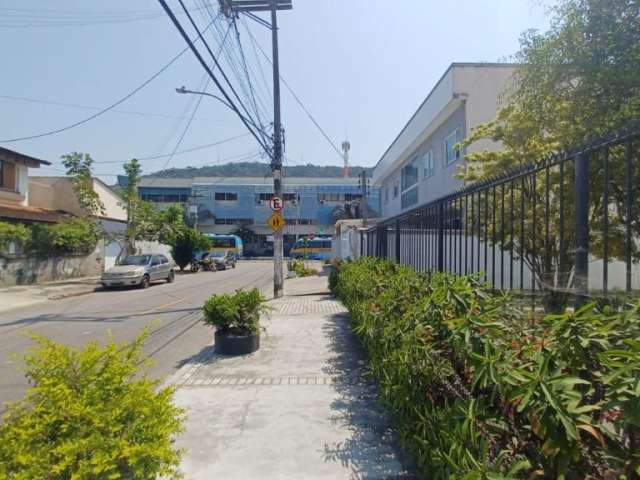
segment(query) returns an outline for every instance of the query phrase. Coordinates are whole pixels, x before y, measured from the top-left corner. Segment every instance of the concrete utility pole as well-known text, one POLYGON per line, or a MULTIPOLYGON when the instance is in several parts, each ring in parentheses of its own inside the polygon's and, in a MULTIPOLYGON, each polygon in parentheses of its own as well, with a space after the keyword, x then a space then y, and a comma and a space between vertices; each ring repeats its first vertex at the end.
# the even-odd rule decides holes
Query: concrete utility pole
MULTIPOLYGON (((278 44, 277 9, 277 0, 271 0, 271 19, 273 59, 274 123, 274 153, 272 163, 275 196, 283 198, 282 169, 282 153, 281 120, 280 93, 279 57, 278 44)), ((275 232, 274 239, 274 298, 279 298, 283 296, 283 252, 284 228, 275 232)))
POLYGON ((362 198, 361 203, 361 214, 363 226, 367 226, 367 204, 366 200, 368 195, 368 180, 364 169, 360 175, 359 183, 360 185, 362 198))
MULTIPOLYGON (((278 35, 277 10, 292 9, 292 0, 220 0, 222 10, 225 15, 231 16, 237 13, 245 13, 260 24, 269 27, 272 32, 273 64, 274 116, 273 153, 271 165, 274 184, 274 195, 283 200, 282 156, 282 133, 281 116, 278 35), (266 12, 271 11, 271 24, 269 24, 251 12, 266 12)), ((284 234, 282 228, 274 232, 274 298, 280 298, 283 294, 283 260, 284 234)))

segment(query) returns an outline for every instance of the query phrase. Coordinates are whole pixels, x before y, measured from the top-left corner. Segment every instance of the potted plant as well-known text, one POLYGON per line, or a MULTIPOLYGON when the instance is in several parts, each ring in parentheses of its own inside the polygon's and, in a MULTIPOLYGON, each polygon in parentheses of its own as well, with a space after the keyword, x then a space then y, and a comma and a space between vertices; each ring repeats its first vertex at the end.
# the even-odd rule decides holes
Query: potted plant
POLYGON ((260 342, 260 316, 267 310, 265 298, 259 290, 255 288, 248 291, 237 290, 234 294, 225 294, 213 295, 204 304, 204 322, 215 328, 215 349, 216 353, 227 355, 239 355, 251 353, 258 350, 260 342))

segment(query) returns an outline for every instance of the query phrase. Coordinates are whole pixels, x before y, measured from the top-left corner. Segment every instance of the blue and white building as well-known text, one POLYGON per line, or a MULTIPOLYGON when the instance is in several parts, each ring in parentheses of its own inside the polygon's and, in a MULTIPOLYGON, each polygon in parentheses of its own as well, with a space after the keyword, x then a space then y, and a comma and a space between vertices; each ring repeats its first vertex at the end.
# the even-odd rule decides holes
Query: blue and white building
MULTIPOLYGON (((197 229, 205 233, 230 233, 241 226, 253 230, 256 244, 247 248, 256 250, 257 254, 269 253, 271 231, 265 222, 272 213, 268 204, 273 194, 273 180, 269 177, 198 177, 191 179, 171 179, 147 177, 142 179, 139 189, 140 198, 156 203, 159 207, 177 203, 183 204, 195 216, 197 211, 197 229)), ((361 191, 357 178, 334 178, 290 177, 284 179, 284 207, 283 214, 287 222, 285 229, 285 252, 291 247, 297 238, 308 236, 332 236, 335 232, 334 209, 346 203, 361 203, 361 191)), ((372 186, 366 201, 370 217, 380 212, 380 189, 372 186)))

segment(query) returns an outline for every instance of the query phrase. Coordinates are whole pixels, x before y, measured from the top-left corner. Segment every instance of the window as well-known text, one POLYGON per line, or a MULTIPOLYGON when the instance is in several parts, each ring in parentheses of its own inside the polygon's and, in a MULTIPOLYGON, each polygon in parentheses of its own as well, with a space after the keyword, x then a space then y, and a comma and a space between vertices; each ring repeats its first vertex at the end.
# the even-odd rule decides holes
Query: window
POLYGON ((215 195, 215 200, 218 201, 237 201, 238 199, 238 195, 237 193, 227 192, 216 192, 215 195))
POLYGON ((423 157, 423 180, 434 176, 435 172, 435 163, 433 154, 433 150, 429 150, 423 157))
POLYGON ((407 191, 402 193, 401 202, 401 208, 404 209, 413 205, 417 204, 418 200, 418 187, 414 187, 407 191))
POLYGON ((393 197, 394 199, 398 197, 399 196, 400 186, 400 182, 397 180, 396 180, 393 187, 393 197))
POLYGON ((336 203, 342 201, 344 198, 344 196, 338 193, 320 193, 322 194, 318 194, 318 200, 322 203, 329 203, 327 202, 336 203))
POLYGON ((169 263, 167 258, 163 255, 160 255, 159 257, 162 264, 165 264, 169 263))
POLYGON ((418 181, 419 170, 418 169, 418 160, 415 156, 409 163, 402 168, 401 173, 401 184, 403 192, 415 185, 418 181))
POLYGON ((298 195, 295 193, 284 193, 283 196, 283 200, 286 202, 290 202, 297 201, 298 199, 298 195))
POLYGON ((444 141, 444 165, 446 166, 454 162, 460 158, 460 150, 455 148, 456 144, 461 140, 461 133, 460 128, 457 128, 447 136, 444 141))
POLYGON ((141 199, 146 201, 150 201, 156 203, 187 203, 188 199, 188 194, 141 194, 141 199))
POLYGON ((348 193, 344 195, 345 201, 352 201, 361 200, 362 196, 361 194, 354 194, 348 193))
POLYGON ((15 164, 0 160, 0 188, 15 191, 16 189, 16 181, 15 164))
POLYGON ((389 202, 389 188, 385 188, 384 196, 384 200, 385 204, 388 204, 389 202))

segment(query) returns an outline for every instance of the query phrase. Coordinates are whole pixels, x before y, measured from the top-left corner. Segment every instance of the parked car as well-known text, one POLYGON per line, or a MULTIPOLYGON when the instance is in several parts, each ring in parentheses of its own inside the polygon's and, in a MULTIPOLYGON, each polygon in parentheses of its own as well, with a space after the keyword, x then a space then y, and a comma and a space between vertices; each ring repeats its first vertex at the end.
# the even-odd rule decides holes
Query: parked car
POLYGON ((228 267, 235 268, 237 260, 235 254, 229 251, 218 251, 210 253, 210 259, 215 263, 216 269, 221 270, 226 270, 228 267))
POLYGON ((106 288, 122 286, 130 286, 135 285, 141 288, 148 288, 151 282, 164 280, 171 284, 175 279, 175 267, 164 254, 145 254, 143 255, 131 255, 126 257, 117 265, 104 272, 101 278, 102 285, 106 288))

